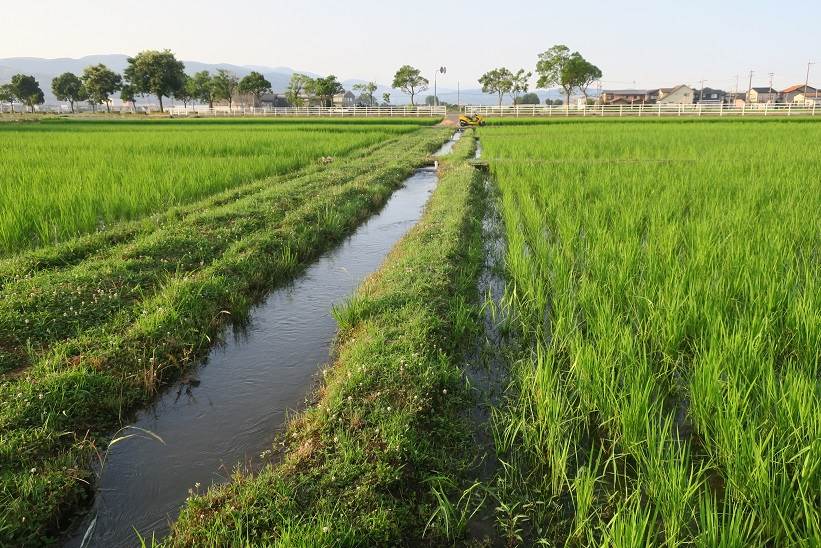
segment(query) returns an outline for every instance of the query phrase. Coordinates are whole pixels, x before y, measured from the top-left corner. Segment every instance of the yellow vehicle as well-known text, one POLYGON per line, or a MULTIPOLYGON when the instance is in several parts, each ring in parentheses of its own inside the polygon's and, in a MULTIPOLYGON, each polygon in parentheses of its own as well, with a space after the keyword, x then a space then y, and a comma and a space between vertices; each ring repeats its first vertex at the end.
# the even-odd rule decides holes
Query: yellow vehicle
POLYGON ((483 126, 485 125, 485 121, 483 117, 477 114, 469 115, 463 114, 459 116, 459 125, 462 127, 472 127, 483 126))

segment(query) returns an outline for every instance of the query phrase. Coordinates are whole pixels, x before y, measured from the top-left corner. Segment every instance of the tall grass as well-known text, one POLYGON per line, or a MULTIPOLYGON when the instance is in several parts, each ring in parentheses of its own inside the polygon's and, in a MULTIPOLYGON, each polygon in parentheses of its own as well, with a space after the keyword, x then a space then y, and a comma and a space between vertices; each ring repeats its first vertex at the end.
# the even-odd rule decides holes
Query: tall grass
POLYGON ((352 150, 379 142, 389 137, 411 131, 428 122, 410 120, 403 124, 329 121, 294 122, 266 121, 192 121, 119 122, 57 122, 34 124, 0 124, 0 254, 64 240, 79 234, 91 232, 117 221, 131 219, 193 201, 255 179, 298 169, 322 157, 343 155, 352 150))
POLYGON ((796 545, 821 543, 821 284, 821 154, 815 144, 821 139, 821 123, 738 122, 582 123, 507 125, 482 129, 485 156, 499 184, 508 241, 508 301, 528 350, 513 369, 513 384, 497 428, 513 434, 500 448, 525 480, 519 496, 583 510, 585 515, 550 524, 535 520, 532 535, 571 540, 585 538, 595 515, 592 537, 607 544, 796 545), (603 471, 591 496, 591 468, 603 471))

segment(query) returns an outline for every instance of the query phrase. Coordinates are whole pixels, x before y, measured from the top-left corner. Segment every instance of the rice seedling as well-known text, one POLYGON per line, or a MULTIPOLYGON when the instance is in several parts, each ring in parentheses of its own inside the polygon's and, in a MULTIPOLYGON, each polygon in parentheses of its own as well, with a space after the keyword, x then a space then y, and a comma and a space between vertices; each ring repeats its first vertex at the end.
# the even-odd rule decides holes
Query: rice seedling
MULTIPOLYGON (((821 500, 821 294, 818 252, 821 243, 821 156, 812 144, 821 138, 821 125, 809 120, 781 121, 501 123, 481 130, 484 153, 500 189, 500 205, 507 235, 507 308, 526 350, 511 369, 512 383, 504 406, 494 414, 502 457, 512 464, 501 472, 510 484, 523 477, 507 502, 527 503, 536 493, 562 508, 553 541, 629 545, 811 545, 818 543, 821 500), (591 483, 591 470, 602 470, 601 479, 591 483), (591 534, 590 515, 602 522, 591 534)), ((530 515, 535 530, 540 519, 530 515)))
POLYGON ((33 124, 0 124, 0 147, 3 151, 3 160, 0 164, 0 254, 9 254, 19 250, 56 242, 101 229, 119 221, 132 219, 180 205, 268 176, 290 172, 323 158, 343 156, 352 151, 416 129, 431 122, 408 120, 401 123, 390 120, 345 121, 215 120, 163 120, 148 122, 104 121, 66 122, 62 121, 33 124))

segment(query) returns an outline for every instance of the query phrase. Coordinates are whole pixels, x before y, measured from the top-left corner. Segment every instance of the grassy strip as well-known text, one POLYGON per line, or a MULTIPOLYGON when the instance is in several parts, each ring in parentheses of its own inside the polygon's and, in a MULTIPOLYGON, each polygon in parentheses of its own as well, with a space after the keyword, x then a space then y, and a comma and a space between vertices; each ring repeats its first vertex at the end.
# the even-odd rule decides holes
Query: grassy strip
POLYGON ((0 386, 0 544, 42 544, 70 522, 75 509, 88 501, 92 476, 88 460, 107 432, 121 422, 125 413, 150 400, 159 385, 176 375, 206 351, 229 317, 242 320, 251 304, 271 286, 289 278, 306 263, 350 232, 385 200, 423 158, 446 138, 446 130, 425 130, 394 142, 370 156, 351 160, 275 188, 265 188, 242 199, 202 212, 198 222, 172 223, 108 257, 86 261, 67 271, 45 272, 26 281, 42 287, 43 292, 15 291, 14 296, 4 300, 43 298, 46 305, 26 325, 12 305, 2 320, 6 325, 23 326, 38 322, 59 329, 67 320, 69 301, 52 304, 47 299, 84 299, 87 307, 73 307, 77 314, 68 321, 87 313, 86 324, 74 323, 75 334, 56 341, 41 354, 31 350, 32 366, 20 375, 6 376, 0 386), (150 269, 156 264, 173 266, 158 274, 150 269), (134 283, 147 270, 155 277, 134 283))
POLYGON ((473 139, 465 137, 441 168, 441 180, 422 220, 394 249, 382 267, 364 283, 352 300, 336 314, 341 329, 336 362, 326 371, 314 405, 289 423, 284 439, 286 451, 281 464, 269 464, 256 474, 236 473, 232 482, 191 498, 174 528, 169 543, 177 546, 259 544, 342 544, 393 545, 404 542, 430 542, 448 536, 440 521, 425 529, 436 502, 432 486, 437 477, 463 469, 468 430, 462 413, 469 398, 459 365, 462 346, 471 324, 467 302, 475 297, 475 277, 481 257, 470 250, 481 249, 479 176, 464 160, 474 151, 473 139))

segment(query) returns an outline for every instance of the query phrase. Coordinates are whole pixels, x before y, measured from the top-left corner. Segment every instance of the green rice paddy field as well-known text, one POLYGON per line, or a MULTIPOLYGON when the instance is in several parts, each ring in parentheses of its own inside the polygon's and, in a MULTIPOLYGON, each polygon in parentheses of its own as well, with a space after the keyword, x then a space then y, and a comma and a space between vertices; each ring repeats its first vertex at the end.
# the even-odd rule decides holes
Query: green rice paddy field
POLYGON ((339 119, 315 121, 297 120, 191 120, 54 122, 33 124, 0 123, 0 149, 4 152, 0 166, 0 255, 60 241, 116 223, 184 204, 262 177, 285 173, 305 166, 321 157, 338 156, 389 137, 413 131, 433 120, 358 120, 353 123, 339 119))
POLYGON ((821 124, 810 122, 634 122, 501 124, 481 130, 484 154, 499 188, 508 249, 506 258, 508 318, 524 349, 513 356, 505 403, 496 410, 493 427, 502 466, 493 486, 509 518, 499 521, 508 538, 562 544, 629 546, 818 546, 821 542, 821 156, 821 124))
MULTIPOLYGON (((612 120, 509 120, 471 131, 439 166, 440 182, 423 219, 346 306, 335 311, 341 327, 336 356, 310 405, 286 426, 282 460, 192 495, 166 541, 168 545, 389 545, 412 544, 631 546, 821 546, 821 134, 820 122, 798 120, 612 120), (499 396, 485 401, 466 373, 491 308, 502 329, 499 396), (475 291, 483 261, 482 228, 496 208, 501 222, 504 296, 498 309, 475 291), (471 164, 475 135, 479 137, 491 184, 471 164), (486 425, 467 419, 475 405, 490 408, 486 425), (476 428, 490 433, 478 446, 470 432, 476 428)), ((230 321, 241 321, 261 295, 289 279, 369 217, 452 133, 428 120, 198 120, 139 122, 89 121, 0 124, 4 160, 0 165, 0 545, 38 545, 58 542, 91 504, 95 476, 90 464, 132 412, 151 402, 159 389, 197 362, 230 321)))

